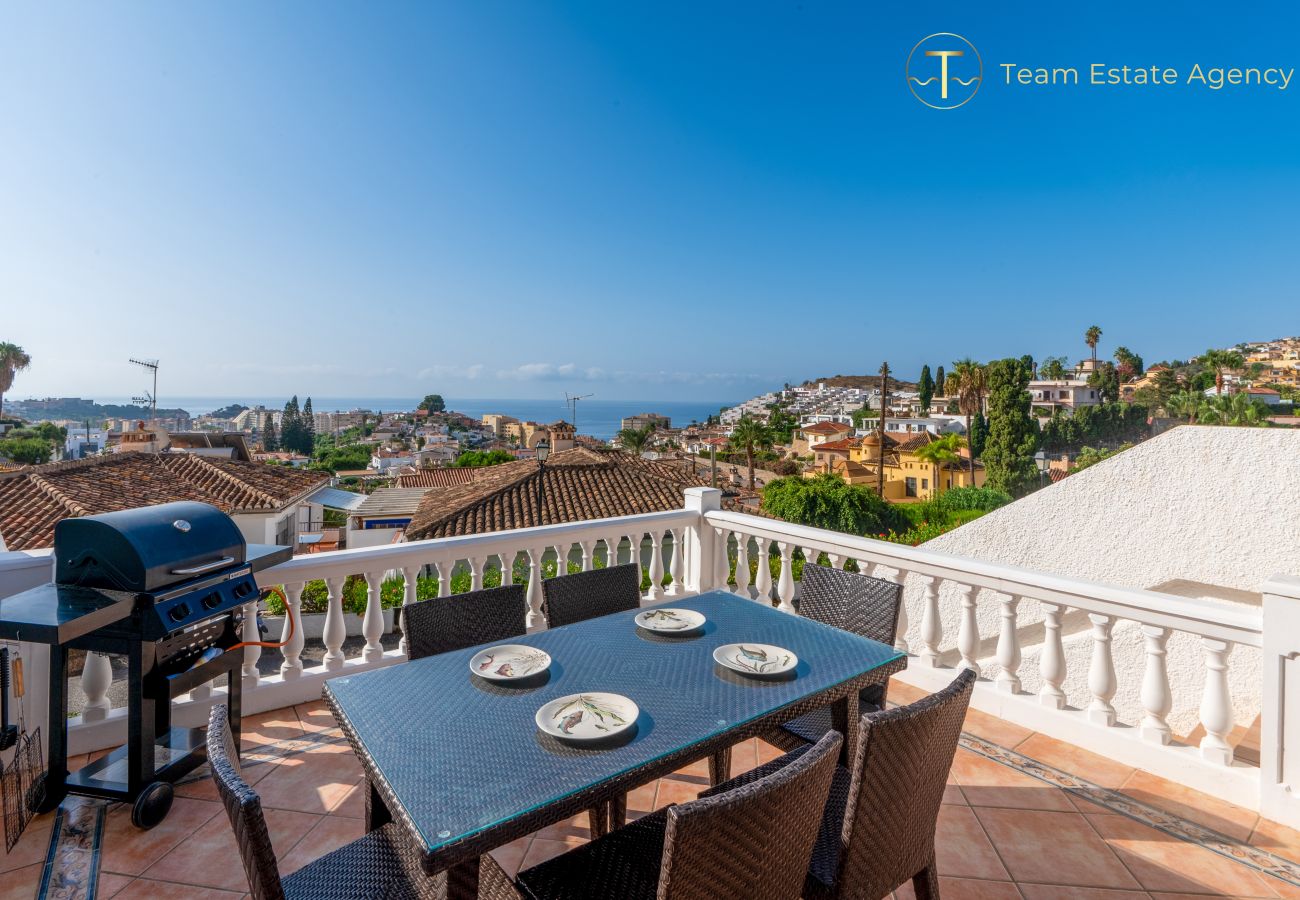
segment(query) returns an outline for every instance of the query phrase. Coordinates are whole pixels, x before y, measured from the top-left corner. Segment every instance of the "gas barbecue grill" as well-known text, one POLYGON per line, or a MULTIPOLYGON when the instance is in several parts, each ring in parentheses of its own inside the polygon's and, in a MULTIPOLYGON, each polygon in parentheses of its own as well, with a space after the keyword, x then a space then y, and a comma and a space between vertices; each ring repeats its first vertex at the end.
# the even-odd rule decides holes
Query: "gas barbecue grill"
POLYGON ((172 803, 172 784, 204 761, 204 735, 200 729, 171 727, 171 700, 225 674, 232 727, 238 744, 243 652, 229 649, 240 642, 241 608, 261 596, 253 573, 290 559, 293 548, 246 544, 232 519, 208 503, 180 502, 60 521, 54 530, 55 582, 0 601, 0 637, 50 645, 49 747, 43 811, 57 806, 68 793, 133 802, 132 822, 149 829, 164 818, 172 803), (128 657, 128 744, 71 774, 67 773, 67 651, 73 648, 128 657))

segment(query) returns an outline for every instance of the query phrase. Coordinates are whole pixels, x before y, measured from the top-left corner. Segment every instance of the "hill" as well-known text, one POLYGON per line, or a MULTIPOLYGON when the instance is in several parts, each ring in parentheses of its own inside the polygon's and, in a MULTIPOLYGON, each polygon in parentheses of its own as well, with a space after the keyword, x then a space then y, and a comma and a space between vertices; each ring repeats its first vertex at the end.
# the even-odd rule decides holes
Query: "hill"
MULTIPOLYGON (((810 379, 802 386, 814 386, 822 382, 829 387, 837 387, 856 388, 869 390, 878 389, 880 385, 880 379, 878 375, 837 375, 810 379)), ((890 376, 890 391, 896 390, 913 391, 917 390, 917 383, 903 380, 890 376)))

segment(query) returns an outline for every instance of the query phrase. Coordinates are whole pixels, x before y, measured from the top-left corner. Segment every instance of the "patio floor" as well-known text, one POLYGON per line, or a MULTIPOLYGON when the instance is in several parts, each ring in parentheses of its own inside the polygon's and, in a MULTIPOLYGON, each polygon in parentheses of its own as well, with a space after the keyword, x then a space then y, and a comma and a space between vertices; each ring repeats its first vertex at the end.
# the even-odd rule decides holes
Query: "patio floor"
MULTIPOLYGON (((972 710, 954 765, 938 828, 938 861, 944 898, 1124 900, 1215 896, 1300 898, 1300 833, 1260 820, 1255 814, 1073 746, 972 710)), ((0 899, 37 897, 47 859, 55 860, 45 896, 115 898, 239 898, 247 892, 230 827, 207 777, 179 786, 171 814, 150 833, 133 829, 125 805, 71 802, 56 836, 54 813, 35 819, 12 854, 0 856, 0 899)), ((360 767, 322 703, 311 703, 244 719, 245 775, 260 793, 283 873, 362 835, 363 795, 360 767)), ((578 816, 499 849, 494 854, 509 871, 534 864, 588 839, 585 816, 578 816)), ((630 794, 630 816, 691 799, 707 782, 707 767, 701 762, 630 794)), ((774 748, 753 739, 737 748, 733 763, 737 772, 778 755, 774 748)), ((895 681, 890 700, 908 702, 916 690, 895 681)))

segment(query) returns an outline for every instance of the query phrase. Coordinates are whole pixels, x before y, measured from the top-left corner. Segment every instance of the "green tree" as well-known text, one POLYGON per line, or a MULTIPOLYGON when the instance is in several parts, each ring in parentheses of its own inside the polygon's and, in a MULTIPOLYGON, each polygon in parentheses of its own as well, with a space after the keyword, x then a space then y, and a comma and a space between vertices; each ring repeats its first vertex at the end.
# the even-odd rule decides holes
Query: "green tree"
POLYGON ((1097 359, 1096 350, 1103 332, 1100 327, 1096 325, 1092 325, 1085 331, 1085 343, 1090 348, 1093 367, 1095 372, 1097 359))
POLYGON ((946 377, 944 368, 941 364, 937 369, 935 377, 935 395, 942 397, 946 396, 946 377))
POLYGON ((961 461, 960 449, 967 443, 959 434, 950 433, 938 439, 922 445, 915 449, 914 454, 919 460, 931 464, 933 472, 933 496, 938 497, 942 492, 940 476, 940 469, 945 466, 954 467, 961 461))
POLYGON ((1121 382, 1142 375, 1144 370, 1142 357, 1134 353, 1126 347, 1120 346, 1115 351, 1113 355, 1121 382))
POLYGON ((1120 379, 1117 368, 1113 363, 1103 362, 1089 375, 1088 384, 1097 391, 1099 397, 1103 403, 1112 403, 1118 401, 1120 390, 1120 379))
POLYGON ((1198 360, 1204 367, 1213 372, 1215 389, 1218 396, 1223 394, 1225 370, 1238 370, 1245 366, 1244 356, 1236 350, 1224 350, 1210 349, 1198 360))
POLYGON ((648 448, 652 436, 655 430, 653 425, 648 425, 642 428, 629 428, 621 429, 615 436, 620 446, 627 451, 638 456, 648 448))
POLYGON ((769 448, 774 444, 771 430, 766 423, 743 414, 734 426, 729 438, 729 442, 734 452, 744 452, 748 473, 748 486, 751 491, 755 489, 754 460, 756 451, 769 448))
MULTIPOLYGON (((988 391, 987 368, 971 358, 967 357, 953 363, 953 371, 949 378, 949 392, 955 395, 960 413, 965 416, 966 434, 971 434, 973 416, 984 409, 984 399, 988 391)), ((974 481, 974 455, 970 460, 971 481, 974 481)))
POLYGON ((0 456, 7 458, 17 463, 32 465, 39 465, 48 462, 52 458, 53 448, 49 442, 39 437, 32 435, 0 440, 0 456))
POLYGON ((285 405, 282 412, 279 441, 282 448, 290 452, 312 452, 313 448, 303 451, 303 430, 298 399, 295 394, 285 405))
POLYGON ((861 429, 867 420, 874 420, 879 416, 878 411, 872 409, 868 406, 864 405, 861 409, 853 410, 850 414, 851 420, 855 429, 861 429))
POLYGON ((1067 378, 1068 366, 1068 359, 1062 356, 1050 357, 1044 358, 1038 369, 1038 378, 1045 380, 1063 380, 1067 378))
POLYGON ((417 409, 424 410, 430 413, 437 413, 444 412, 446 408, 444 400, 440 394, 429 394, 422 400, 417 409))
POLYGON ((808 479, 796 476, 772 480, 763 488, 763 511, 789 522, 858 535, 872 534, 905 529, 909 524, 904 516, 890 503, 868 488, 847 484, 838 476, 824 473, 808 479))
POLYGON ((1230 395, 1217 395, 1206 402, 1199 412, 1199 421, 1203 424, 1213 424, 1229 426, 1267 426, 1269 413, 1267 406, 1263 402, 1252 399, 1247 393, 1238 393, 1230 395))
POLYGON ((31 357, 18 345, 8 342, 0 342, 0 416, 3 416, 3 401, 4 395, 12 386, 16 375, 29 367, 31 363, 31 357))
POLYGON ((472 468, 492 466, 515 461, 516 457, 508 451, 497 449, 487 451, 477 450, 470 450, 460 453, 451 464, 452 467, 463 468, 472 468))
POLYGON ((266 452, 274 452, 278 451, 280 445, 278 436, 273 419, 268 416, 262 434, 262 439, 263 447, 266 452))
POLYGON ((1034 457, 1039 437, 1036 424, 1030 414, 1031 400, 1028 387, 1032 372, 1023 359, 1008 358, 989 363, 987 367, 988 411, 988 436, 982 457, 986 470, 988 485, 1016 496, 1024 492, 1038 477, 1034 457))
POLYGON ((1167 411, 1173 417, 1186 418, 1188 424, 1195 424, 1202 409, 1206 403, 1206 399, 1200 391, 1187 390, 1172 394, 1165 406, 1167 411))
POLYGON ((977 412, 972 420, 968 441, 971 457, 976 460, 982 455, 987 439, 988 426, 987 421, 982 412, 977 412))
POLYGON ((316 441, 315 421, 311 398, 307 397, 302 409, 301 418, 301 440, 302 446, 299 452, 308 456, 314 452, 316 441))
POLYGON ((931 407, 931 402, 933 398, 935 385, 928 364, 924 364, 922 368, 918 384, 919 400, 921 411, 923 415, 928 415, 931 407))

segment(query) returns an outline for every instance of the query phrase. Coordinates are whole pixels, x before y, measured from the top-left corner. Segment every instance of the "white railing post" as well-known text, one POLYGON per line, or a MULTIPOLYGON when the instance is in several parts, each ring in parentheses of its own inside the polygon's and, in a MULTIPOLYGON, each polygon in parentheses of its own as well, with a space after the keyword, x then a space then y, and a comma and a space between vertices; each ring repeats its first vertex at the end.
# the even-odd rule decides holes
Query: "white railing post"
POLYGON ((664 571, 662 551, 663 535, 662 530, 656 529, 649 532, 651 543, 651 558, 648 575, 650 579, 649 598, 653 603, 662 600, 666 594, 662 583, 664 571))
POLYGON ((1141 629, 1144 640, 1145 664, 1139 699, 1144 711, 1139 730, 1143 740, 1162 745, 1169 744, 1171 740, 1171 729, 1166 720, 1173 704, 1166 663, 1166 647, 1170 629, 1152 625, 1143 625, 1141 629))
POLYGON ((997 660, 999 671, 996 682, 999 690, 1013 694, 1018 693, 1022 687, 1018 672, 1021 662, 1021 651, 1017 629, 1017 617, 1020 598, 1012 594, 998 593, 1000 607, 1000 625, 997 649, 997 660))
POLYGON ((366 640, 361 657, 367 662, 375 662, 382 659, 384 651, 381 641, 384 626, 382 610, 382 590, 383 572, 375 572, 364 575, 367 585, 367 600, 362 623, 362 631, 366 640))
POLYGON ((864 574, 870 574, 874 577, 899 585, 900 593, 899 613, 894 648, 903 653, 909 653, 909 645, 906 637, 909 625, 905 593, 905 588, 908 572, 902 569, 893 569, 882 564, 877 564, 873 570, 868 560, 858 559, 859 571, 864 574))
MULTIPOLYGON (((402 569, 404 581, 403 602, 399 618, 401 634, 399 645, 400 652, 409 656, 409 643, 406 619, 406 608, 417 602, 418 580, 418 574, 421 569, 417 566, 409 566, 402 569)), ((503 571, 503 585, 505 576, 503 571)))
POLYGON ((1090 722, 1108 727, 1115 725, 1116 713, 1111 701, 1117 691, 1117 681, 1113 661, 1111 635, 1114 618, 1106 615, 1089 613, 1088 617, 1092 625, 1092 653, 1088 677, 1088 685, 1092 698, 1087 711, 1087 717, 1090 722))
POLYGON ((1263 675, 1263 701, 1261 709, 1260 784, 1260 813, 1263 817, 1300 829, 1300 719, 1294 712, 1300 705, 1300 576, 1274 576, 1263 587, 1263 646, 1261 652, 1261 668, 1263 675))
POLYGON ((729 590, 728 582, 730 577, 729 533, 726 529, 714 528, 715 563, 716 567, 715 582, 718 590, 729 590))
POLYGON ((793 605, 795 586, 793 575, 793 555, 794 545, 786 541, 779 541, 778 546, 780 553, 780 571, 778 585, 779 609, 786 612, 794 613, 795 609, 793 605))
POLYGON ((920 661, 923 665, 934 668, 939 665, 939 649, 943 633, 938 604, 938 585, 935 577, 923 576, 921 580, 923 585, 923 610, 919 636, 921 641, 920 661))
POLYGON ((579 542, 582 552, 582 568, 584 572, 593 570, 594 566, 594 551, 596 543, 596 539, 590 539, 579 542))
POLYGON ((1228 739, 1232 730, 1234 720, 1227 673, 1227 658, 1233 646, 1230 642, 1208 638, 1202 638, 1205 662, 1206 675, 1200 711, 1200 719, 1205 733, 1200 742, 1200 752, 1204 759, 1224 765, 1231 765, 1235 753, 1228 739))
POLYGON ((960 596, 961 612, 958 635, 958 648, 961 655, 961 667, 972 670, 978 676, 980 672, 977 657, 979 646, 979 637, 976 606, 978 593, 973 586, 959 583, 956 586, 960 596))
POLYGON ((1039 692, 1039 702, 1043 705, 1062 710, 1066 704, 1066 698, 1062 688, 1067 672, 1061 633, 1061 618, 1064 607, 1058 604, 1043 602, 1041 606, 1043 611, 1045 632, 1043 646, 1040 658, 1040 672, 1042 683, 1039 692))
POLYGON ((675 528, 670 531, 672 542, 672 553, 670 563, 670 571, 672 582, 669 588, 669 594, 674 597, 683 595, 686 591, 683 582, 685 570, 684 563, 684 528, 675 528))
POLYGON ((697 513, 698 517, 690 529, 689 569, 686 577, 689 588, 696 593, 703 593, 720 587, 713 583, 715 575, 715 540, 713 529, 705 523, 704 515, 721 509, 721 491, 714 488, 693 487, 685 489, 685 508, 692 513, 697 513))
POLYGON ((286 583, 283 587, 286 604, 286 612, 281 641, 286 642, 281 649, 283 659, 280 668, 281 678, 286 681, 298 678, 302 675, 304 667, 300 656, 305 645, 305 638, 301 612, 301 596, 304 585, 300 583, 286 583), (290 616, 292 616, 292 635, 289 634, 291 623, 290 616))
MULTIPOLYGON (((257 643, 251 643, 243 649, 242 680, 243 690, 247 691, 255 689, 260 679, 260 673, 258 667, 262 649, 257 643)), ((241 640, 247 642, 262 642, 262 638, 258 626, 258 603, 254 601, 243 606, 243 618, 241 632, 241 640)))
POLYGON ((748 548, 749 536, 740 532, 735 532, 736 544, 735 584, 734 591, 737 595, 747 599, 751 599, 749 590, 750 578, 748 548))
POLYGON ((344 623, 342 606, 344 578, 328 578, 326 582, 328 594, 327 608, 322 637, 326 650, 322 661, 327 670, 335 671, 343 667, 345 659, 342 649, 346 636, 346 628, 344 623))
POLYGON ((471 591, 478 591, 482 589, 484 580, 483 576, 486 559, 482 557, 472 557, 468 559, 471 570, 471 591))
POLYGON ((547 548, 543 546, 530 548, 526 551, 529 559, 530 571, 527 592, 528 611, 526 617, 526 628, 530 633, 547 627, 542 612, 543 595, 542 590, 543 558, 547 548))
POLYGON ((767 538, 757 537, 756 542, 756 551, 757 565, 755 579, 756 599, 766 605, 771 605, 772 579, 770 553, 771 543, 767 538))
POLYGON ((111 700, 106 696, 113 679, 111 664, 107 656, 90 650, 85 656, 81 678, 81 688, 86 698, 82 713, 83 722, 99 721, 105 719, 111 709, 111 700))
POLYGON ((514 584, 514 566, 517 555, 517 551, 504 551, 497 556, 501 567, 501 586, 509 586, 514 584))
POLYGON ((437 573, 438 585, 438 598, 444 598, 450 596, 451 592, 451 583, 456 564, 456 560, 452 559, 439 562, 431 563, 437 573))

